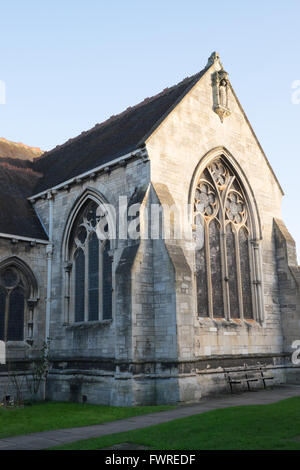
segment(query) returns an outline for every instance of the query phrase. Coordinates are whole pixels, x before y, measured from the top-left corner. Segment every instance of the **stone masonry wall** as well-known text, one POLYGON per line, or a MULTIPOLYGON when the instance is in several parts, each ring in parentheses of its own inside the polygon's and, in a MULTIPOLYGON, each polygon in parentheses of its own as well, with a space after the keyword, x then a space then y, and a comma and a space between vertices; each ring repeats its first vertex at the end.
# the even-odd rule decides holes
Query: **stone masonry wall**
MULTIPOLYGON (((193 274, 186 276, 186 291, 183 285, 176 285, 176 319, 179 350, 178 359, 184 363, 189 359, 194 361, 218 358, 221 366, 223 362, 222 357, 240 357, 242 361, 250 357, 257 357, 257 361, 268 362, 264 357, 270 357, 273 365, 283 353, 282 327, 273 223, 274 217, 281 218, 281 207, 282 191, 247 121, 233 92, 229 90, 229 107, 232 113, 222 123, 213 109, 212 76, 220 67, 217 61, 147 140, 146 144, 151 164, 151 180, 154 188, 165 187, 163 193, 180 208, 192 201, 191 189, 199 168, 209 152, 219 148, 219 155, 223 150, 232 157, 231 161, 241 168, 241 177, 251 189, 253 200, 260 218, 261 240, 259 230, 257 234, 262 274, 263 318, 262 323, 251 321, 227 321, 220 319, 199 319, 196 313, 196 294, 193 274)), ((167 242, 166 247, 172 259, 170 245, 181 251, 184 262, 178 265, 172 260, 176 277, 183 263, 188 266, 191 273, 195 273, 195 264, 194 249, 189 240, 184 238, 173 242, 167 242)), ((192 377, 182 381, 189 387, 200 387, 192 377)))
POLYGON ((23 398, 29 398, 30 393, 26 384, 25 377, 21 375, 24 371, 28 371, 30 364, 32 358, 38 355, 45 339, 45 323, 46 301, 47 291, 46 287, 47 283, 46 245, 42 244, 31 245, 30 241, 20 241, 16 242, 9 239, 0 239, 0 263, 4 260, 11 257, 16 257, 27 265, 32 271, 38 285, 38 300, 34 309, 33 322, 33 336, 30 343, 26 342, 27 336, 27 325, 25 317, 24 334, 24 341, 20 342, 8 342, 6 349, 6 365, 0 365, 0 403, 5 395, 9 395, 16 400, 17 391, 12 379, 12 375, 20 374, 20 380, 23 398), (9 366, 10 373, 6 372, 9 366))
MULTIPOLYGON (((143 188, 147 188, 149 181, 149 164, 140 159, 133 159, 125 164, 114 166, 110 172, 106 170, 55 192, 52 196, 53 200, 53 250, 50 335, 51 339, 51 354, 53 361, 53 367, 49 375, 48 398, 61 397, 66 400, 76 396, 80 400, 84 394, 89 401, 103 403, 132 404, 132 386, 124 378, 122 371, 122 361, 128 362, 133 357, 132 312, 132 295, 130 279, 141 274, 130 274, 135 254, 128 255, 132 259, 124 270, 118 267, 123 262, 131 248, 137 242, 129 240, 119 240, 113 243, 113 279, 115 279, 113 297, 113 320, 81 323, 77 325, 73 320, 73 312, 70 312, 70 318, 66 317, 65 297, 64 258, 63 239, 70 213, 82 195, 91 191, 99 195, 116 209, 118 218, 118 208, 119 196, 127 197, 129 201, 136 194, 143 199, 143 188)), ((35 203, 35 207, 45 226, 49 228, 49 200, 39 198, 35 203)), ((137 347, 145 347, 135 341, 137 347)))
MULTIPOLYGON (((34 206, 45 228, 49 231, 49 197, 53 205, 53 244, 50 335, 52 366, 48 382, 47 398, 119 405, 134 405, 198 401, 199 397, 214 393, 228 391, 222 367, 239 367, 264 363, 273 372, 276 384, 284 382, 287 374, 294 378, 296 368, 290 364, 291 340, 300 339, 299 308, 299 269, 296 262, 294 245, 281 222, 281 207, 282 191, 232 90, 228 91, 231 114, 222 123, 213 109, 212 75, 221 68, 217 60, 147 140, 146 145, 150 161, 136 158, 84 178, 36 200, 34 206), (241 179, 249 189, 257 217, 255 240, 261 272, 261 288, 263 315, 260 321, 199 318, 196 308, 195 269, 195 246, 187 234, 178 239, 157 237, 153 239, 145 237, 148 229, 145 216, 150 212, 152 203, 168 206, 175 205, 181 209, 193 200, 193 186, 201 169, 211 156, 223 153, 239 171, 241 179), (141 233, 144 239, 126 240, 120 239, 113 243, 113 320, 75 324, 72 311, 66 314, 66 285, 64 239, 70 214, 82 196, 90 193, 98 195, 117 209, 119 196, 126 196, 131 204, 142 203, 141 218, 141 233)), ((44 323, 47 259, 45 246, 30 247, 24 241, 12 246, 11 241, 1 241, 0 258, 14 252, 31 266, 39 282, 40 297, 35 316, 35 339, 43 338, 45 333, 44 323)), ((180 224, 174 215, 164 221, 164 229, 174 233, 180 224)), ((29 347, 22 346, 15 354, 22 360, 30 356, 29 347)), ((189 225, 186 215, 182 224, 189 225)))
POLYGON ((300 348, 300 271, 297 260, 295 243, 282 221, 278 219, 274 219, 274 226, 276 253, 279 288, 279 299, 282 319, 283 341, 284 350, 288 355, 288 381, 300 381, 300 366, 292 363, 292 353, 296 350, 292 343, 298 342, 297 347, 300 348))

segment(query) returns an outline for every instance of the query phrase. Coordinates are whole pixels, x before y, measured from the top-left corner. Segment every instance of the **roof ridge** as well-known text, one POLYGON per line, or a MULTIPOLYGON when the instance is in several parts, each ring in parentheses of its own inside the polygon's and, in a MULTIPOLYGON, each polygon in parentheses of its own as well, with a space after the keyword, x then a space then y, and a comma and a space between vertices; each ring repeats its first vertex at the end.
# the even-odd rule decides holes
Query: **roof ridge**
POLYGON ((56 146, 52 150, 46 151, 41 155, 35 159, 35 163, 40 161, 46 157, 53 152, 60 149, 67 147, 81 138, 87 135, 91 134, 95 131, 110 124, 115 121, 123 117, 133 111, 161 97, 161 96, 166 95, 172 91, 177 87, 181 86, 185 83, 192 82, 198 78, 198 76, 202 75, 204 71, 208 67, 206 66, 205 68, 193 75, 185 77, 185 78, 176 84, 170 87, 167 87, 160 92, 155 95, 146 98, 142 101, 133 106, 129 106, 124 110, 117 114, 111 116, 103 122, 95 124, 93 127, 85 131, 83 131, 78 135, 74 137, 69 139, 65 142, 61 144, 56 146))

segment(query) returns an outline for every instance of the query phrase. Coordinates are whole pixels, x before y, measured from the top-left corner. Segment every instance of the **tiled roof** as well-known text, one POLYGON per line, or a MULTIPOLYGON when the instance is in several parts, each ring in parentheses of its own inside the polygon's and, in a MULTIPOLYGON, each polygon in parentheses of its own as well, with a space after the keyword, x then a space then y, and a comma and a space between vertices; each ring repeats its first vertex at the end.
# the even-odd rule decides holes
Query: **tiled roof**
POLYGON ((26 198, 30 195, 39 177, 32 169, 20 166, 16 166, 6 162, 0 158, 0 233, 9 234, 37 239, 42 239, 46 240, 47 236, 32 206, 26 198))
POLYGON ((166 89, 157 95, 149 98, 100 124, 48 152, 41 155, 40 149, 32 149, 21 144, 16 144, 0 138, 0 233, 42 239, 48 238, 36 214, 27 197, 38 193, 61 183, 137 149, 142 146, 146 139, 202 76, 207 68, 199 73, 186 79, 174 86, 166 89))
POLYGON ((158 125, 200 78, 207 69, 204 69, 199 73, 184 80, 171 88, 166 89, 158 95, 146 99, 142 102, 118 115, 112 117, 106 121, 85 132, 48 152, 44 153, 41 157, 34 161, 34 170, 43 174, 35 189, 36 194, 61 183, 137 149, 143 144, 145 140, 158 125))

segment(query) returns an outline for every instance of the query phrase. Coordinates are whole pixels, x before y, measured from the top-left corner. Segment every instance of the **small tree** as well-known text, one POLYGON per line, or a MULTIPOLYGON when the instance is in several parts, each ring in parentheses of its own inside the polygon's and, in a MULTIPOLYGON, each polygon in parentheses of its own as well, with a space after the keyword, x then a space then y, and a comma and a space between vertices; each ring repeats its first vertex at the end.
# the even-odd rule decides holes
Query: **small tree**
POLYGON ((9 406, 14 405, 19 406, 23 405, 23 394, 24 372, 19 372, 15 369, 16 365, 9 358, 6 362, 7 366, 8 382, 5 393, 4 400, 3 399, 4 404, 9 406), (12 387, 14 396, 12 398, 8 390, 12 387))
POLYGON ((15 398, 8 402, 6 402, 7 405, 12 404, 18 406, 22 406, 23 404, 23 393, 22 389, 23 387, 24 377, 22 373, 15 372, 8 369, 8 375, 11 383, 14 389, 15 394, 15 398))
POLYGON ((40 355, 32 362, 31 367, 31 371, 26 377, 27 386, 30 393, 33 398, 36 398, 41 386, 42 382, 46 382, 49 369, 49 363, 50 365, 49 356, 49 340, 48 343, 44 342, 40 352, 40 355))

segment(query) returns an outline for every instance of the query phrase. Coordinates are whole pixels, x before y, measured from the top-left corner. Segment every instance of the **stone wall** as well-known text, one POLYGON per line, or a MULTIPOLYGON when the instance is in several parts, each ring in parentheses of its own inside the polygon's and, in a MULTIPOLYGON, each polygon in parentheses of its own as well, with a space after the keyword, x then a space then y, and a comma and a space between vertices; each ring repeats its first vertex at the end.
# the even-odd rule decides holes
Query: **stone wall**
MULTIPOLYGON (((145 142, 149 158, 131 158, 81 178, 36 198, 34 207, 47 231, 51 228, 49 217, 51 206, 53 211, 53 249, 50 305, 51 309, 50 337, 52 366, 48 379, 47 395, 49 399, 80 401, 124 406, 198 401, 201 396, 228 391, 223 369, 229 367, 241 368, 265 363, 275 378, 275 383, 281 383, 287 379, 296 380, 298 368, 291 363, 292 341, 300 339, 299 308, 299 270, 296 261, 294 244, 281 221, 281 207, 282 191, 232 89, 229 90, 229 107, 231 114, 222 121, 214 111, 212 77, 221 65, 216 61, 195 86, 174 109, 145 142), (192 202, 197 179, 210 160, 223 154, 230 165, 238 172, 241 182, 248 192, 253 211, 253 240, 256 268, 255 288, 257 309, 254 320, 215 318, 200 318, 197 313, 195 277, 195 245, 191 237, 192 227, 183 207, 192 202), (72 309, 68 310, 66 235, 70 227, 71 219, 79 202, 90 195, 107 202, 118 210, 119 196, 126 196, 130 204, 141 203, 140 238, 114 240, 111 252, 113 259, 113 319, 75 324, 72 309), (180 220, 172 213, 162 221, 164 233, 170 233, 169 237, 150 237, 147 221, 152 220, 151 204, 161 204, 166 215, 168 207, 175 205, 185 215, 180 220), (180 225, 188 229, 181 238, 172 237, 180 225)), ((14 358, 25 361, 27 368, 35 344, 45 337, 46 280, 47 258, 45 246, 20 242, 16 245, 1 239, 0 258, 14 253, 31 266, 38 281, 41 296, 35 314, 34 346, 24 345, 13 350, 14 358)))
MULTIPOLYGON (((238 101, 233 91, 229 90, 229 107, 232 113, 222 123, 213 109, 212 76, 220 67, 217 61, 153 133, 146 143, 151 165, 151 181, 163 203, 163 197, 182 209, 184 204, 192 203, 195 181, 209 160, 221 154, 227 156, 229 163, 238 169, 242 183, 248 188, 257 215, 256 228, 256 241, 261 274, 260 301, 262 312, 258 312, 257 316, 262 316, 261 321, 246 321, 203 318, 199 318, 196 312, 196 295, 194 275, 195 267, 195 256, 193 246, 188 239, 165 242, 175 274, 175 279, 181 280, 182 284, 175 282, 173 294, 176 299, 176 314, 178 349, 178 360, 185 371, 196 375, 184 378, 179 372, 179 379, 181 394, 196 398, 214 388, 214 374, 207 371, 205 376, 201 373, 197 379, 197 361, 216 361, 219 367, 223 367, 225 358, 241 358, 242 364, 250 359, 261 363, 269 362, 271 366, 280 362, 280 367, 286 368, 282 331, 279 285, 273 226, 274 217, 281 218, 282 191, 238 101), (182 255, 179 263, 172 256, 175 250, 182 255), (182 276, 181 272, 184 265, 186 274, 182 276)), ((278 375, 280 381, 285 380, 281 371, 278 375)), ((212 371, 212 366, 208 363, 208 367, 212 371)))
POLYGON ((29 319, 25 313, 24 336, 24 341, 20 342, 8 342, 6 346, 6 365, 0 365, 0 403, 4 396, 8 395, 16 399, 17 392, 13 377, 17 377, 21 387, 23 399, 31 397, 23 373, 28 372, 32 358, 36 357, 40 354, 40 350, 45 340, 45 324, 46 302, 47 291, 46 287, 47 283, 46 246, 45 244, 33 244, 30 240, 26 241, 5 239, 3 237, 0 242, 0 264, 5 260, 11 258, 15 258, 26 264, 31 270, 37 282, 38 286, 37 301, 34 307, 32 336, 28 342, 28 321, 29 319))
POLYGON ((282 220, 274 219, 274 228, 278 278, 279 294, 279 300, 281 312, 283 337, 283 347, 289 358, 288 364, 287 377, 288 381, 293 381, 300 382, 300 365, 293 364, 291 360, 292 354, 296 349, 293 343, 298 341, 298 350, 300 345, 300 271, 297 260, 295 243, 284 224, 282 220))
MULTIPOLYGON (((142 285, 147 292, 147 282, 140 278, 148 274, 138 268, 140 261, 136 259, 140 241, 124 240, 120 239, 113 243, 112 253, 113 259, 113 320, 90 322, 75 324, 73 311, 66 313, 66 282, 65 271, 66 259, 64 241, 70 214, 82 197, 90 193, 116 208, 117 218, 120 216, 118 210, 119 196, 126 197, 130 203, 135 203, 143 200, 149 181, 149 162, 145 162, 141 159, 133 159, 78 181, 71 185, 53 192, 46 198, 38 198, 35 202, 35 208, 46 227, 49 229, 49 196, 53 202, 53 246, 51 306, 51 323, 50 327, 52 367, 49 376, 48 397, 54 399, 81 399, 85 395, 90 402, 122 404, 132 404, 132 383, 126 378, 129 368, 129 362, 133 359, 135 350, 144 348, 144 339, 139 339, 139 326, 136 320, 138 313, 138 296, 143 297, 142 285), (137 267, 133 269, 134 262, 137 267)), ((143 249, 138 256, 143 257, 143 249)))

